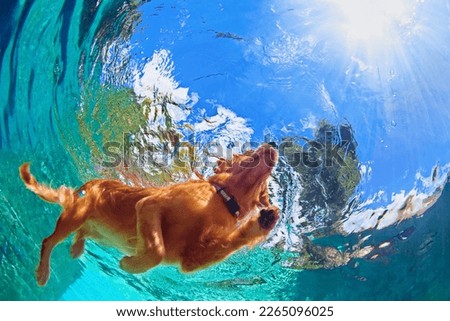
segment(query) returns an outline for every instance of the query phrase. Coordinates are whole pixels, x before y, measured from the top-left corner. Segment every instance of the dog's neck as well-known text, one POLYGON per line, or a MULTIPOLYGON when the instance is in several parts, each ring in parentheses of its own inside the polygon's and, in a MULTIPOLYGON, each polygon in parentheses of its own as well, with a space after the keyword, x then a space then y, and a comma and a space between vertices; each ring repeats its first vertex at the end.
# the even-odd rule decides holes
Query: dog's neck
POLYGON ((232 215, 236 217, 239 217, 240 213, 240 207, 238 203, 233 196, 228 194, 224 187, 218 185, 213 183, 212 185, 213 185, 216 190, 217 194, 221 196, 224 201, 227 208, 232 215))
POLYGON ((218 195, 222 198, 230 212, 237 218, 240 219, 247 215, 247 211, 248 212, 258 203, 259 199, 259 193, 254 193, 250 190, 244 188, 235 182, 230 182, 230 174, 226 173, 221 173, 209 177, 207 181, 215 188, 218 195), (227 204, 228 198, 233 199, 227 204), (235 215, 236 211, 239 211, 239 215, 235 215))

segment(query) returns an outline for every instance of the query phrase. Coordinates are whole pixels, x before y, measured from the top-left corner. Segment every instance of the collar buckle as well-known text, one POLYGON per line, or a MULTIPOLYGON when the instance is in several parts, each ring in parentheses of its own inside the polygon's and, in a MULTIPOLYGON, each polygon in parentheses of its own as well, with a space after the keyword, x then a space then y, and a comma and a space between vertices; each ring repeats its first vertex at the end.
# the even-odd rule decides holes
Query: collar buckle
POLYGON ((216 185, 214 185, 216 191, 223 199, 227 208, 232 215, 236 217, 240 215, 239 209, 240 211, 240 207, 234 197, 227 194, 223 187, 220 187, 216 185))

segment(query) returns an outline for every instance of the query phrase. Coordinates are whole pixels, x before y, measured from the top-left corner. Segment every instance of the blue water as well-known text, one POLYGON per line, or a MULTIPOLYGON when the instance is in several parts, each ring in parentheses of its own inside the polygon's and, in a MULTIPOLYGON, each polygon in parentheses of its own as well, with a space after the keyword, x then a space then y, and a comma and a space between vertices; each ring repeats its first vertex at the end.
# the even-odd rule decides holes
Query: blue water
MULTIPOLYGON (((379 9, 393 21, 376 26, 375 30, 348 11, 348 7, 331 0, 312 4, 307 1, 149 1, 3 1, 0 5, 0 178, 0 300, 450 300, 450 190, 448 186, 450 126, 450 50, 448 21, 450 3, 446 1, 412 2, 397 0, 388 8, 379 9), (295 169, 283 157, 271 183, 271 200, 282 209, 282 220, 266 242, 252 250, 243 249, 220 264, 187 276, 174 267, 160 266, 142 275, 130 275, 118 269, 119 252, 88 242, 85 254, 78 261, 69 258, 69 240, 56 248, 52 257, 52 275, 46 287, 37 287, 34 277, 42 239, 50 234, 59 214, 59 207, 43 202, 25 189, 18 176, 18 165, 29 160, 38 179, 53 185, 79 186, 86 180, 102 176, 125 179, 122 167, 105 167, 104 143, 113 141, 125 144, 129 139, 161 146, 175 134, 203 149, 218 141, 224 152, 239 151, 245 144, 294 137, 299 144, 314 138, 323 119, 333 126, 350 126, 356 148, 357 186, 336 210, 335 187, 323 176, 295 169), (312 200, 304 191, 316 188, 323 191, 312 200), (355 251, 371 247, 370 253, 356 258, 355 251), (142 113, 147 102, 150 114, 142 113), (330 250, 334 257, 323 257, 330 250)), ((133 174, 160 185, 189 178, 189 173, 172 164, 167 167, 157 165, 134 169, 133 174)), ((212 166, 199 161, 197 168, 207 176, 212 166)), ((375 18, 379 13, 367 3, 375 18)))

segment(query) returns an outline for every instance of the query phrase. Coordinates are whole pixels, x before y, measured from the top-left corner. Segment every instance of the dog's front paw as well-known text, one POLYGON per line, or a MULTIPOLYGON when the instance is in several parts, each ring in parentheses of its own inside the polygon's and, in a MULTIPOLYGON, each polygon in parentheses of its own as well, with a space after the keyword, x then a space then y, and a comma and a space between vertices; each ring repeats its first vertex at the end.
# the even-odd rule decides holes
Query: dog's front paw
POLYGON ((149 253, 145 253, 141 255, 123 257, 120 261, 120 268, 126 272, 135 274, 139 273, 143 273, 150 269, 161 262, 162 258, 155 255, 147 254, 149 253))
POLYGON ((262 209, 260 212, 260 217, 258 218, 258 222, 261 228, 268 230, 271 230, 275 225, 279 217, 279 210, 275 207, 270 207, 272 208, 262 209))
POLYGON ((119 265, 121 269, 129 273, 139 273, 140 271, 139 272, 137 268, 138 262, 136 261, 136 257, 130 256, 126 256, 121 259, 119 265))

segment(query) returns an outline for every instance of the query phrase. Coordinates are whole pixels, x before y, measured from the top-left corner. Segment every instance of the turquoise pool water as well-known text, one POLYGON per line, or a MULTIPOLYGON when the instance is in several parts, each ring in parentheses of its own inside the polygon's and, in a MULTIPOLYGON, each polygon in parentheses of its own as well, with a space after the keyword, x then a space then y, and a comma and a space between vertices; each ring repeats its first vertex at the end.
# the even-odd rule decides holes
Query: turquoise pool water
POLYGON ((352 2, 320 1, 313 5, 306 1, 92 1, 7 1, 0 3, 0 158, 0 300, 450 300, 450 190, 448 186, 450 126, 449 5, 447 1, 395 2, 372 12, 391 18, 371 27, 352 2), (60 209, 43 202, 26 190, 18 177, 18 165, 29 160, 37 178, 54 186, 79 186, 86 180, 106 175, 137 183, 136 176, 159 185, 187 179, 191 172, 173 162, 173 149, 164 154, 164 143, 176 138, 196 146, 200 158, 194 165, 207 176, 212 170, 204 151, 218 143, 224 153, 274 140, 281 146, 301 146, 305 152, 312 146, 330 146, 338 155, 327 167, 325 158, 319 167, 298 164, 288 151, 280 161, 270 186, 271 200, 282 209, 282 219, 267 241, 254 249, 242 250, 216 266, 187 276, 174 267, 160 266, 142 275, 130 275, 118 269, 121 253, 89 242, 85 254, 76 261, 69 257, 69 240, 56 248, 52 257, 52 276, 46 288, 37 287, 34 276, 42 239, 51 233, 60 209), (109 141, 130 147, 125 154, 118 154, 122 164, 113 167, 104 147, 109 141), (157 145, 160 157, 155 164, 138 157, 145 145, 157 145), (123 160, 137 166, 124 173, 123 160))

